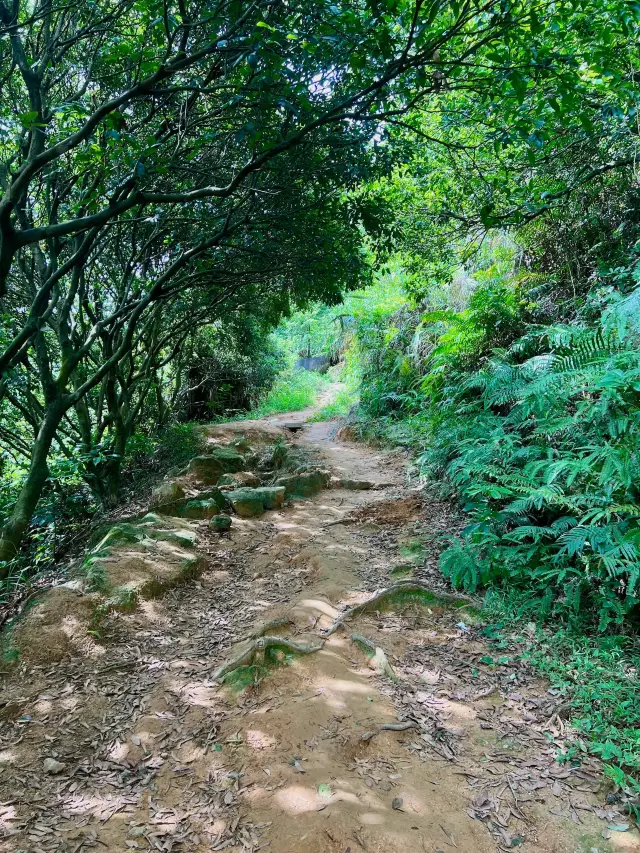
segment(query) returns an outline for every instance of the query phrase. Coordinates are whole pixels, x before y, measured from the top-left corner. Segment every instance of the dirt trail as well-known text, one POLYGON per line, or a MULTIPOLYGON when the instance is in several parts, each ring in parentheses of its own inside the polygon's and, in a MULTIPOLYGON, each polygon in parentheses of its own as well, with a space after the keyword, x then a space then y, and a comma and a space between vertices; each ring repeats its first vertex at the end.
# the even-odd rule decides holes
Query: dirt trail
MULTIPOLYGON (((439 588, 434 553, 420 543, 456 527, 447 506, 423 502, 418 492, 405 489, 402 457, 335 438, 335 423, 316 423, 293 435, 289 440, 340 477, 373 482, 371 490, 332 489, 252 520, 235 519, 230 536, 221 538, 201 522, 189 522, 198 533, 198 549, 209 565, 202 576, 156 599, 144 600, 134 613, 112 613, 101 633, 101 658, 77 655, 53 666, 25 667, 8 675, 1 711, 3 718, 0 765, 0 851, 171 850, 199 853, 212 850, 329 853, 408 853, 510 849, 565 853, 640 849, 637 833, 606 828, 628 824, 613 805, 606 805, 606 787, 594 762, 560 764, 554 756, 567 735, 561 703, 507 651, 502 656, 484 640, 472 609, 404 598, 388 609, 365 612, 328 637, 324 632, 348 605, 359 604, 408 573, 439 588), (257 683, 237 693, 219 686, 211 676, 239 643, 266 623, 291 620, 269 630, 303 643, 325 641, 321 651, 284 660, 257 683), (372 662, 349 637, 356 631, 384 650, 398 680, 372 670, 372 662), (401 731, 379 729, 402 722, 410 726, 401 731), (45 759, 54 759, 53 774, 43 772, 45 759)), ((304 422, 307 412, 212 430, 212 437, 266 430, 277 436, 283 423, 304 422)))

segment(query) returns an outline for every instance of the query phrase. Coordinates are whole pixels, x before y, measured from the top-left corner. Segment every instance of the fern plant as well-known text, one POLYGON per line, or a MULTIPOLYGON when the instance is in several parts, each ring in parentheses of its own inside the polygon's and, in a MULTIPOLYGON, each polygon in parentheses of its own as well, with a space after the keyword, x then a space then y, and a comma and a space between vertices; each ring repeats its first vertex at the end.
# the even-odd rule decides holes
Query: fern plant
MULTIPOLYGON (((431 414, 429 442, 419 461, 423 477, 446 482, 473 519, 460 542, 452 544, 441 556, 441 568, 454 584, 468 589, 506 580, 511 584, 535 587, 547 600, 551 589, 556 606, 573 615, 596 610, 601 630, 637 612, 640 595, 640 355, 637 333, 628 317, 622 324, 609 312, 599 327, 570 326, 533 329, 506 349, 497 350, 470 370, 450 348, 451 332, 441 335, 444 345, 433 350, 431 375, 423 387, 430 395, 426 403, 431 414)), ((440 315, 428 318, 439 324, 447 321, 440 315)), ((450 327, 457 334, 460 316, 450 327)))

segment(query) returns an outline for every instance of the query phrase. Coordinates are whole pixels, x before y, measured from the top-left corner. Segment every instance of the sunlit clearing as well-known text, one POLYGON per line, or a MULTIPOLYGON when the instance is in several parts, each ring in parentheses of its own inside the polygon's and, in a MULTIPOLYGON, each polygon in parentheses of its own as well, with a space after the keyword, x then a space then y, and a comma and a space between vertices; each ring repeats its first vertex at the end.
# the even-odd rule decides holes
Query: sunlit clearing
POLYGON ((0 808, 0 828, 6 830, 10 829, 10 821, 17 820, 18 816, 16 810, 14 806, 4 806, 0 808))
POLYGON ((376 813, 372 812, 359 813, 359 819, 363 824, 368 825, 383 825, 386 821, 386 817, 381 814, 376 813))
POLYGON ((110 759, 117 762, 125 760, 129 754, 130 748, 130 744, 117 741, 112 748, 108 754, 110 759))
POLYGON ((137 604, 137 618, 143 617, 146 621, 156 624, 170 625, 170 620, 167 615, 162 609, 156 601, 140 599, 137 604))
POLYGON ((290 786, 277 792, 274 798, 283 809, 291 814, 301 814, 307 812, 314 812, 318 810, 319 797, 315 789, 307 788, 300 786, 290 786))
POLYGON ((213 708, 217 707, 216 696, 220 689, 216 686, 208 686, 202 683, 190 683, 183 685, 175 681, 168 687, 173 693, 180 696, 186 703, 200 707, 213 708))
POLYGON ((259 750, 272 748, 276 746, 277 741, 273 736, 256 729, 246 730, 246 742, 249 747, 255 750, 259 750))

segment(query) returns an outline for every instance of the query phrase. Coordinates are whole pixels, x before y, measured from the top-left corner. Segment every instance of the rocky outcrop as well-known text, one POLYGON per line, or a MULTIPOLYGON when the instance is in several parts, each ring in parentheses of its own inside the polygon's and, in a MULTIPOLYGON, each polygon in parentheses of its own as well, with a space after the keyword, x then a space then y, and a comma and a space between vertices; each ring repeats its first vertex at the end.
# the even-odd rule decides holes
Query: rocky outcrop
POLYGON ((284 487, 286 496, 310 497, 316 494, 328 486, 330 478, 330 473, 318 469, 279 477, 276 481, 276 486, 284 487))
POLYGON ((175 507, 182 503, 185 497, 185 492, 181 485, 175 482, 164 482, 154 489, 151 496, 149 507, 152 510, 157 509, 166 511, 175 509, 175 507))
POLYGON ((275 487, 247 488, 240 489, 227 493, 227 498, 238 516, 248 518, 259 516, 267 509, 279 509, 283 505, 285 497, 285 488, 276 486, 275 487))
POLYGON ((220 507, 215 499, 210 498, 208 499, 194 499, 190 500, 185 503, 181 513, 184 518, 195 519, 209 519, 216 515, 220 512, 220 507))
POLYGON ((249 487, 251 488, 260 486, 262 481, 258 475, 250 471, 242 471, 232 474, 225 474, 218 480, 217 487, 249 487))
POLYGON ((232 527, 232 520, 230 516, 226 514, 221 513, 211 518, 209 525, 211 529, 220 533, 227 531, 232 527))
POLYGON ((190 462, 187 468, 187 475, 200 482, 212 485, 216 484, 223 474, 239 472, 245 468, 246 464, 245 457, 232 448, 219 447, 214 449, 210 454, 194 457, 190 462))

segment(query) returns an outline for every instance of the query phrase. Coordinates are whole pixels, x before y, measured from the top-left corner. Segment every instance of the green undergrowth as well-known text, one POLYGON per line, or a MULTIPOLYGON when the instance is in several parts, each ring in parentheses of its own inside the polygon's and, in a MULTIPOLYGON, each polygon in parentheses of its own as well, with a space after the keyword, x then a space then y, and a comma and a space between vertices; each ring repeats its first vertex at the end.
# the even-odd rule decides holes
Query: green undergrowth
POLYGON ((501 652, 516 650, 518 655, 549 681, 554 695, 570 704, 570 723, 580 736, 576 743, 570 743, 558 756, 565 761, 578 761, 582 750, 587 751, 603 761, 606 774, 628 800, 629 810, 637 821, 640 817, 640 643, 638 636, 616 635, 586 635, 578 626, 553 630, 534 623, 535 612, 528 597, 514 592, 506 595, 493 592, 487 595, 482 614, 488 622, 484 629, 485 636, 501 652))
POLYGON ((344 387, 339 389, 334 398, 327 404, 319 409, 309 420, 309 422, 318 422, 338 419, 347 416, 352 407, 357 404, 358 398, 357 393, 348 388, 344 387))
POLYGON ((319 393, 328 387, 330 381, 324 376, 314 372, 303 370, 290 370, 280 375, 280 376, 272 388, 259 404, 243 415, 242 418, 258 418, 277 414, 302 410, 311 406, 315 403, 319 393))
POLYGON ((413 575, 416 566, 410 565, 399 565, 394 567, 390 571, 390 575, 395 578, 407 578, 413 575))
POLYGON ((224 684, 234 693, 239 693, 251 686, 261 681, 273 671, 283 666, 291 665, 298 656, 290 651, 276 646, 270 646, 265 651, 264 663, 240 666, 228 673, 224 678, 224 684))
POLYGON ((441 598, 436 594, 420 588, 416 589, 400 589, 386 596, 381 601, 376 602, 375 609, 383 611, 388 610, 399 610, 414 605, 426 607, 441 606, 449 608, 465 608, 469 612, 473 611, 468 602, 463 600, 455 601, 441 598))

